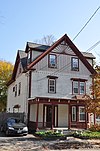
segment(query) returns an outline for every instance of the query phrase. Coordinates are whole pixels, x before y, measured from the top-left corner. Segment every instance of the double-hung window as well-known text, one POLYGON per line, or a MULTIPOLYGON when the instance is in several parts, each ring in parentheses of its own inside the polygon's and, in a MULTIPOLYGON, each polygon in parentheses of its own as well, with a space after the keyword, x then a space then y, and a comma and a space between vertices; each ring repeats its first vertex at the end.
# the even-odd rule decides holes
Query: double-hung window
POLYGON ((76 106, 72 106, 72 121, 76 121, 76 106))
POLYGON ((51 93, 56 93, 56 79, 50 79, 49 77, 48 82, 48 92, 51 93))
POLYGON ((73 93, 77 94, 78 92, 78 88, 79 90, 78 85, 78 81, 73 81, 73 93))
POLYGON ((80 93, 80 94, 84 94, 85 90, 85 82, 81 82, 79 83, 80 89, 79 87, 80 93))
POLYGON ((83 106, 79 106, 79 120, 80 122, 84 122, 85 120, 85 107, 83 106))
POLYGON ((71 60, 71 70, 74 71, 79 71, 79 59, 74 57, 72 57, 71 60))
POLYGON ((48 59, 49 63, 48 62, 48 67, 53 68, 57 68, 57 56, 54 54, 49 54, 48 58, 49 57, 48 59))
MULTIPOLYGON (((75 80, 76 79, 72 80, 72 94, 86 94, 86 80, 77 79, 75 80)), ((73 79, 73 78, 72 77, 72 79, 73 79)))

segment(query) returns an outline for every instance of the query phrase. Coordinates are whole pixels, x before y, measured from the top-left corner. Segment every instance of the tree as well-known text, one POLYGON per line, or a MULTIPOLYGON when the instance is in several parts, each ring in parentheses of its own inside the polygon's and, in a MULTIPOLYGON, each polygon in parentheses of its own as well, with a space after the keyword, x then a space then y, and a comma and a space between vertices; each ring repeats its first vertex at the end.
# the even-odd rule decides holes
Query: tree
POLYGON ((100 116, 100 67, 96 66, 97 75, 96 73, 93 77, 92 76, 93 82, 90 88, 91 92, 91 96, 89 96, 87 97, 86 108, 87 112, 97 114, 95 115, 100 116))
POLYGON ((41 40, 35 40, 36 43, 40 43, 45 45, 49 45, 50 46, 54 43, 55 39, 53 35, 46 35, 48 36, 44 36, 41 40))
POLYGON ((7 82, 11 79, 11 77, 13 70, 13 65, 9 62, 4 61, 0 60, 0 111, 2 111, 6 109, 7 95, 7 84, 6 86, 7 82))

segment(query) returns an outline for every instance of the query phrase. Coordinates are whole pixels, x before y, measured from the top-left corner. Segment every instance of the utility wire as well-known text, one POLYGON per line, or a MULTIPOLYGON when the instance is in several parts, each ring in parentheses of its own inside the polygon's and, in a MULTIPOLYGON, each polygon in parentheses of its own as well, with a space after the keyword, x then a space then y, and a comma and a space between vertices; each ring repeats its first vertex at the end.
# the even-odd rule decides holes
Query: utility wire
MULTIPOLYGON (((100 9, 100 5, 93 14, 85 24, 81 29, 76 35, 73 39, 72 41, 74 41, 79 35, 88 24, 98 11, 100 9)), ((63 68, 64 70, 66 66, 67 68, 70 64, 70 63, 66 65, 60 69, 59 69, 56 71, 50 74, 51 75, 56 73, 62 70, 63 68)), ((100 42, 100 41, 99 41, 90 48, 85 52, 89 52, 90 50, 91 49, 92 49, 97 46, 100 42)), ((38 80, 36 81, 40 81, 46 78, 47 77, 44 77, 38 80)), ((42 69, 46 67, 45 65, 44 67, 40 68, 42 69)), ((60 55, 59 53, 58 58, 60 55)))
POLYGON ((97 42, 88 49, 87 48, 86 52, 89 52, 93 49, 98 45, 100 44, 100 40, 97 42))
POLYGON ((73 39, 72 41, 74 41, 79 35, 87 25, 95 15, 100 8, 100 5, 93 14, 85 24, 78 33, 73 39))
MULTIPOLYGON (((83 27, 73 39, 72 41, 74 41, 82 31, 90 21, 100 8, 100 6, 99 6, 90 18, 83 27)), ((45 66, 40 69, 42 69, 46 67, 46 64, 45 66)), ((60 54, 56 57, 58 58, 60 55, 60 54)), ((67 44, 67 46, 68 46, 68 45, 67 44)), ((65 47, 65 49, 66 49, 66 48, 65 47)), ((90 48, 89 47, 89 49, 90 49, 90 48)))

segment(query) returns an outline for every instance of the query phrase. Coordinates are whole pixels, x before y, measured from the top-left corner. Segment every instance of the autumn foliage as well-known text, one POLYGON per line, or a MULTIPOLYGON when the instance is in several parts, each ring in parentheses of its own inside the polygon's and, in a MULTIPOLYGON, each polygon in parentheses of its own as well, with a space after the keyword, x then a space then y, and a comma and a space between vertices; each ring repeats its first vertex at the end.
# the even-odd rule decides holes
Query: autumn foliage
POLYGON ((7 95, 7 84, 6 86, 7 83, 11 78, 12 73, 13 69, 13 65, 9 62, 4 61, 0 60, 0 111, 2 111, 6 109, 7 95))
POLYGON ((96 68, 97 74, 96 74, 92 77, 93 81, 93 82, 90 88, 91 94, 91 96, 88 96, 88 98, 86 104, 86 108, 87 112, 97 114, 95 115, 100 115, 100 67, 97 66, 96 68))

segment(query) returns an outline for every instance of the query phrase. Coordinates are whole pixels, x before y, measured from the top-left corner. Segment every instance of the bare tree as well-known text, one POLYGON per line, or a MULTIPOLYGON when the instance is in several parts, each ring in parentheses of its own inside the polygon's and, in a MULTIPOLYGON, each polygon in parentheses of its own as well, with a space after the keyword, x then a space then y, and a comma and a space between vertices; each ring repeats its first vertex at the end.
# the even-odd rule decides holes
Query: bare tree
POLYGON ((51 46, 55 41, 55 39, 53 35, 48 35, 46 36, 42 36, 44 37, 40 40, 35 40, 36 43, 38 43, 51 46))

